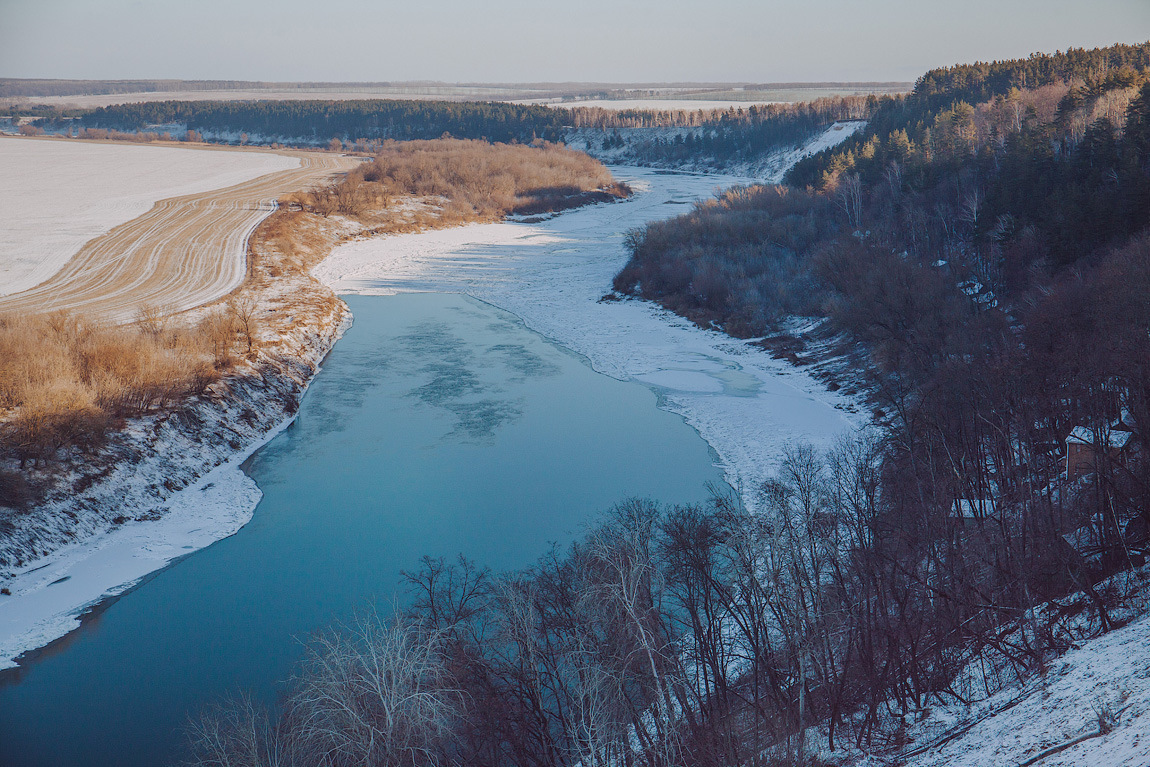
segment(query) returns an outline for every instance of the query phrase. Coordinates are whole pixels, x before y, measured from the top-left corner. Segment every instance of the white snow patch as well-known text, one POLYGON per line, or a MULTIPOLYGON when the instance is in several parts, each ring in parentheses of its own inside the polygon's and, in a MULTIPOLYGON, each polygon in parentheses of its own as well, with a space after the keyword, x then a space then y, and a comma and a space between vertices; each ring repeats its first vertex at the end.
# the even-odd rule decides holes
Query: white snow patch
POLYGON ((0 596, 0 669, 17 666, 15 660, 20 654, 44 646, 78 627, 84 614, 94 605, 128 590, 145 576, 176 559, 236 533, 249 521, 263 494, 254 482, 239 469, 240 464, 294 421, 293 415, 264 437, 165 500, 166 510, 150 519, 133 519, 94 538, 58 550, 4 581, 12 596, 0 596))
MULTIPOLYGON (((599 108, 612 111, 629 110, 677 111, 684 111, 741 109, 745 110, 752 106, 764 106, 783 102, 764 100, 741 101, 727 100, 661 99, 599 99, 595 100, 568 101, 543 104, 550 107, 571 109, 583 107, 590 108, 599 108)), ((518 103, 531 103, 531 100, 523 100, 518 103)))
POLYGON ((682 415, 717 452, 728 480, 753 507, 756 488, 775 471, 786 443, 804 441, 825 448, 864 422, 850 398, 827 391, 816 379, 757 348, 723 333, 701 329, 682 318, 645 301, 599 301, 627 259, 622 237, 628 229, 684 211, 666 202, 704 199, 716 190, 749 181, 738 177, 684 174, 616 167, 613 173, 638 191, 631 200, 576 210, 540 223, 498 223, 361 240, 339 246, 312 274, 338 292, 385 295, 406 292, 463 292, 517 314, 529 327, 587 358, 596 370, 618 379, 639 381, 655 389, 664 408, 682 415))
MULTIPOLYGON (((1038 678, 1021 688, 1011 687, 977 706, 978 710, 994 710, 1021 696, 1020 703, 1002 713, 982 720, 961 737, 903 762, 910 767, 1004 767, 1017 765, 1047 749, 1098 730, 1098 709, 1105 709, 1117 716, 1116 729, 1041 760, 1040 767, 1076 767, 1083 765, 1109 767, 1150 765, 1150 665, 1146 651, 1150 646, 1150 615, 1088 642, 1060 657, 1044 677, 1038 678)), ((931 718, 946 724, 977 716, 977 711, 957 709, 934 709, 931 718)))
POLYGON ((52 277, 87 241, 147 212, 159 200, 232 186, 274 172, 299 167, 299 159, 270 153, 209 150, 161 146, 112 144, 62 140, 52 141, 4 137, 0 141, 0 209, 5 213, 0 219, 0 296, 29 289, 52 277))

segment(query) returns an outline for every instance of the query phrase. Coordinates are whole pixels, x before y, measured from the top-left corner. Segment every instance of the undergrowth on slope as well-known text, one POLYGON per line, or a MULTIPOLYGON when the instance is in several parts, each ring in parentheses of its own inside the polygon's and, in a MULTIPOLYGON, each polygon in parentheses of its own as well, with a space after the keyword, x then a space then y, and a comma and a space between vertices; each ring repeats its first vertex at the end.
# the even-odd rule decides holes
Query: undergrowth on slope
POLYGON ((4 449, 18 459, 21 468, 43 464, 65 447, 91 448, 99 444, 106 432, 124 418, 170 406, 187 395, 200 393, 232 365, 244 314, 233 305, 213 312, 193 327, 169 325, 154 310, 143 311, 138 322, 125 326, 104 325, 67 313, 26 316, 0 316, 0 413, 6 416, 0 424, 0 436, 4 449))

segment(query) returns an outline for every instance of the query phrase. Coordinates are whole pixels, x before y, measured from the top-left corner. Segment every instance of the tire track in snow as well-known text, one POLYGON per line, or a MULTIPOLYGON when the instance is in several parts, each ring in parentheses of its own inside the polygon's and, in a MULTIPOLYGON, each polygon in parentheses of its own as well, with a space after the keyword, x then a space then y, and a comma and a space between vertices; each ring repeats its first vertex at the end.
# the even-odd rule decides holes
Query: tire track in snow
POLYGON ((0 297, 0 313, 36 313, 66 310, 117 323, 134 320, 142 307, 152 305, 173 313, 194 308, 223 297, 240 285, 246 273, 246 244, 252 230, 276 209, 276 200, 285 193, 301 190, 356 166, 358 159, 300 152, 289 155, 300 159, 301 167, 275 172, 223 189, 158 201, 149 212, 89 241, 53 277, 26 291, 0 297))

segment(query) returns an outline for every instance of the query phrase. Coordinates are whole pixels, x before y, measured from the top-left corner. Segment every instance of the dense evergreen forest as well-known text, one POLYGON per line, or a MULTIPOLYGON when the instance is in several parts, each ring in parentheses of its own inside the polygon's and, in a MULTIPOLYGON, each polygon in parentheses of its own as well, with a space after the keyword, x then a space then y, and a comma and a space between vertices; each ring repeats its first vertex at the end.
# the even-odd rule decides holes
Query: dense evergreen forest
POLYGON ((445 133, 458 138, 481 138, 496 142, 529 142, 537 138, 555 140, 562 137, 562 113, 544 107, 492 102, 464 102, 388 100, 309 101, 191 102, 171 101, 116 105, 83 112, 79 121, 84 127, 123 130, 143 130, 151 124, 179 124, 202 134, 254 134, 265 140, 316 141, 326 144, 332 137, 347 141, 363 138, 407 140, 440 138, 445 133))
POLYGON ((1121 243, 1150 224, 1150 184, 1145 167, 1150 157, 1150 106, 1144 86, 1150 61, 1150 43, 928 72, 910 97, 877 99, 869 126, 839 146, 799 162, 787 176, 787 187, 736 189, 682 218, 649 227, 634 238, 634 259, 616 283, 625 292, 635 288, 697 318, 717 321, 736 334, 757 335, 785 314, 813 313, 825 303, 831 283, 818 277, 818 256, 845 246, 905 252, 909 262, 943 270, 961 282, 977 281, 980 293, 1011 300, 1096 253, 1102 246, 1121 243), (963 100, 964 94, 1003 90, 974 105, 963 100), (1037 81, 1038 87, 1022 90, 1010 83, 1037 81), (802 291, 788 288, 788 279, 806 284, 802 291), (949 81, 952 96, 939 95, 949 81), (1069 79, 1049 83, 1059 72, 1069 79))
POLYGON ((866 119, 880 104, 876 97, 851 96, 826 98, 794 104, 753 105, 743 109, 680 111, 636 110, 607 110, 599 108, 571 109, 573 128, 603 132, 601 138, 589 140, 591 150, 624 150, 620 157, 628 163, 672 167, 700 164, 718 168, 762 158, 773 152, 798 145, 836 121, 866 119))

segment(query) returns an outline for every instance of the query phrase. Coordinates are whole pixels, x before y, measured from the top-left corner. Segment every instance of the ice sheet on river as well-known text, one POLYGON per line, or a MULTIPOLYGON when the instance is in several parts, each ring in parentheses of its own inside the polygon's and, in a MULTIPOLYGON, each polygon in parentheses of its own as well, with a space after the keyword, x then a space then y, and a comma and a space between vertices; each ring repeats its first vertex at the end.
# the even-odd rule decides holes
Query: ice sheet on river
POLYGON ((785 444, 804 441, 823 448, 864 421, 849 398, 829 392, 817 380, 755 347, 719 332, 704 330, 646 301, 599 301, 628 257, 622 242, 627 229, 686 211, 689 202, 709 196, 715 189, 745 182, 740 178, 615 168, 616 177, 631 184, 637 194, 628 201, 578 210, 539 223, 498 223, 364 240, 339 246, 313 273, 339 293, 386 294, 414 291, 463 292, 517 314, 531 328, 586 357, 596 370, 619 379, 640 381, 658 391, 664 407, 683 416, 719 454, 728 480, 751 506, 755 504, 755 490, 776 468, 785 444))

